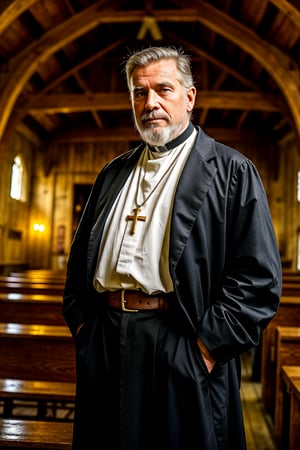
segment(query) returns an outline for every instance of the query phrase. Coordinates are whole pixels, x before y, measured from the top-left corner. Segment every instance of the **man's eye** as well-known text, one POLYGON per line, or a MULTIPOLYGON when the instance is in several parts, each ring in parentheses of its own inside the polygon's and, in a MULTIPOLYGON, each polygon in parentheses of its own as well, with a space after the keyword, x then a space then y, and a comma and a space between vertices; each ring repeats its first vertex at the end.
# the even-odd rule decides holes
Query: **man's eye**
POLYGON ((138 91, 134 93, 134 98, 137 99, 142 98, 146 95, 144 91, 138 91))
POLYGON ((167 94, 171 92, 171 89, 168 87, 163 87, 165 88, 161 88, 160 92, 163 94, 167 94))

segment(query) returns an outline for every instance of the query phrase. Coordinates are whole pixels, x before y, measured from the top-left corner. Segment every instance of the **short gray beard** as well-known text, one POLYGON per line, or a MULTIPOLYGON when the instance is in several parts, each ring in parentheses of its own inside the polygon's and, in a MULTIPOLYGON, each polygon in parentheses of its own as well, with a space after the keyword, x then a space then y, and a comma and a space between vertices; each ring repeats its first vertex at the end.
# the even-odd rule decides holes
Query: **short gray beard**
POLYGON ((160 130, 159 132, 153 132, 154 127, 144 128, 140 127, 135 119, 135 125, 143 141, 147 143, 152 146, 163 146, 170 141, 175 138, 178 134, 178 125, 168 125, 160 130))
POLYGON ((177 129, 177 127, 173 126, 167 126, 159 131, 154 133, 152 128, 142 129, 138 129, 142 139, 147 143, 150 145, 155 146, 164 146, 167 142, 171 141, 177 129))

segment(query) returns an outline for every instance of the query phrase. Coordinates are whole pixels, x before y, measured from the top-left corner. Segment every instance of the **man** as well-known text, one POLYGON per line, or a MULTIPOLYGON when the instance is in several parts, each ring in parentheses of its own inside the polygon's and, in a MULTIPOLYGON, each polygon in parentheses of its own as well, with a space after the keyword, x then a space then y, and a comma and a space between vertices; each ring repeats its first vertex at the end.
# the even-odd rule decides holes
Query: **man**
POLYGON ((74 427, 73 450, 101 449, 106 450, 229 450, 246 448, 239 389, 240 377, 240 355, 259 343, 261 333, 277 311, 281 292, 281 266, 265 192, 256 169, 248 159, 233 149, 216 142, 190 121, 196 95, 188 57, 174 48, 152 47, 131 55, 126 64, 126 73, 135 123, 143 141, 138 147, 116 158, 103 169, 96 180, 73 242, 69 258, 62 313, 76 341, 77 367, 77 385, 74 427))

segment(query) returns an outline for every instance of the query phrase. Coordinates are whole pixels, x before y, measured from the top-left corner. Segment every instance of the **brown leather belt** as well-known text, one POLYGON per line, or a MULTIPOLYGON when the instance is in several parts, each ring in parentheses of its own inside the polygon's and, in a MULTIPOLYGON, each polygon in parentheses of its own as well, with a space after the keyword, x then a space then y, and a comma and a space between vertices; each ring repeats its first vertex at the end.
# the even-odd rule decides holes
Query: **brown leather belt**
POLYGON ((166 311, 170 309, 171 301, 174 294, 172 293, 168 294, 160 293, 162 294, 150 295, 139 291, 127 290, 119 290, 115 291, 106 291, 107 300, 107 304, 111 307, 121 310, 125 312, 137 312, 141 310, 151 310, 166 311))

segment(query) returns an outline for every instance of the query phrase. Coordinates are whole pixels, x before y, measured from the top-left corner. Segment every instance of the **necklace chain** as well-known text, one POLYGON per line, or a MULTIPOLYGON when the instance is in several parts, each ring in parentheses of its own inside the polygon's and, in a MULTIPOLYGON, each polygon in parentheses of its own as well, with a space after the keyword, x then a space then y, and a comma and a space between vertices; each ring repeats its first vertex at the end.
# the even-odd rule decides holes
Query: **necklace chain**
MULTIPOLYGON (((139 187, 142 186, 142 177, 145 173, 144 167, 145 163, 145 158, 147 155, 147 153, 144 154, 143 159, 142 166, 139 173, 137 186, 136 190, 135 199, 136 208, 133 209, 133 214, 127 215, 126 220, 128 221, 132 221, 132 224, 130 232, 131 235, 134 235, 138 221, 143 221, 144 223, 147 219, 147 216, 143 215, 139 215, 141 208, 152 195, 165 177, 172 170, 176 163, 179 157, 180 151, 178 151, 170 165, 166 169, 163 174, 155 185, 150 192, 148 196, 146 196, 142 202, 138 202, 139 187)), ((148 153, 150 148, 147 148, 148 153)))
MULTIPOLYGON (((167 168, 163 174, 147 196, 146 196, 142 202, 138 202, 139 192, 140 186, 142 186, 142 177, 143 177, 145 173, 144 166, 144 158, 143 161, 143 165, 141 169, 139 174, 136 192, 135 199, 135 203, 138 209, 140 210, 141 208, 149 199, 156 190, 161 183, 165 178, 168 173, 170 173, 174 166, 175 166, 181 151, 177 151, 177 153, 175 157, 171 163, 167 168)), ((147 149, 149 153, 149 149, 147 148, 147 149)))

